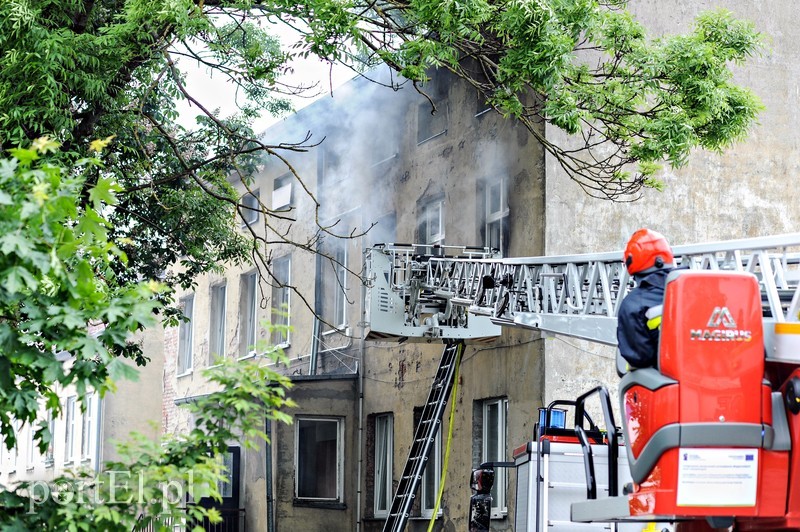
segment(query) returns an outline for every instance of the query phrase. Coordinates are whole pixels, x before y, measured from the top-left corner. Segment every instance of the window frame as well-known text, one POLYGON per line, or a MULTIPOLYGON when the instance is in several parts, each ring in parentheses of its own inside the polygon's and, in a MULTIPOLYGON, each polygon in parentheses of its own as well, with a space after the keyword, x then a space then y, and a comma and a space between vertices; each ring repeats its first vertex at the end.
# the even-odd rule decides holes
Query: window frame
POLYGON ((240 294, 239 311, 242 318, 240 322, 238 355, 240 359, 255 356, 256 352, 256 346, 258 335, 258 304, 259 282, 257 269, 252 271, 244 273, 240 276, 240 294), (244 297, 249 290, 249 300, 244 297))
POLYGON ((193 316, 194 314, 194 293, 181 297, 180 302, 181 313, 186 317, 188 321, 182 319, 179 324, 178 339, 178 348, 176 364, 176 369, 177 377, 191 374, 193 370, 194 340, 193 316))
POLYGON ((85 397, 85 409, 81 414, 81 434, 80 457, 81 461, 89 461, 93 458, 95 449, 96 441, 94 427, 94 423, 96 414, 95 409, 96 398, 94 393, 88 393, 85 397))
POLYGON ((502 176, 499 181, 495 180, 485 180, 483 184, 484 192, 483 202, 484 206, 484 245, 498 250, 506 257, 508 250, 508 237, 506 233, 508 229, 508 224, 510 220, 510 209, 508 203, 508 180, 507 176, 502 176), (500 240, 499 245, 494 245, 491 241, 492 228, 496 223, 498 230, 500 240), (499 187, 499 209, 493 211, 492 192, 499 187))
MULTIPOLYGON (((420 482, 420 514, 422 517, 429 518, 433 517, 433 509, 435 505, 435 501, 439 491, 441 483, 442 461, 442 431, 440 425, 438 429, 433 443, 433 447, 430 451, 425 469, 420 482), (428 480, 430 474, 436 475, 433 478, 433 506, 427 506, 428 486, 427 488, 428 480)), ((437 518, 441 516, 443 512, 441 504, 436 515, 437 518)))
POLYGON ((308 416, 295 416, 294 469, 294 495, 296 500, 309 502, 332 503, 343 503, 344 497, 344 418, 333 416, 308 416), (300 491, 301 465, 300 460, 301 454, 301 428, 303 424, 308 422, 327 423, 336 423, 336 442, 335 469, 336 473, 335 486, 336 494, 334 498, 327 497, 301 496, 300 491))
POLYGON ((388 517, 392 505, 393 489, 393 464, 394 430, 394 418, 392 413, 374 415, 374 457, 373 480, 373 517, 388 517), (385 499, 386 507, 381 509, 378 503, 385 499), (382 421, 385 425, 384 431, 379 428, 382 421), (383 452, 383 460, 379 459, 381 449, 383 452), (384 479, 379 478, 382 469, 384 479))
POLYGON ((28 425, 27 458, 26 465, 26 470, 32 470, 35 468, 37 455, 37 447, 35 441, 35 425, 32 423, 28 425))
POLYGON ((420 204, 420 211, 419 221, 420 233, 425 233, 418 235, 420 242, 426 245, 443 245, 445 240, 446 232, 446 226, 445 217, 446 213, 445 198, 441 195, 426 201, 420 204), (432 231, 433 221, 436 221, 436 232, 432 231))
POLYGON ((270 341, 273 347, 280 348, 289 348, 291 341, 291 290, 290 285, 292 281, 292 258, 291 253, 272 260, 272 274, 274 278, 274 283, 272 287, 271 310, 270 322, 274 325, 280 326, 282 330, 270 330, 270 341), (276 299, 280 299, 279 306, 275 305, 276 299), (285 272, 283 272, 279 269, 285 267, 285 272), (283 284, 283 286, 278 286, 278 283, 283 284))
POLYGON ((212 285, 210 288, 210 296, 209 341, 209 357, 217 356, 222 357, 226 357, 226 333, 227 321, 226 317, 227 309, 227 283, 224 281, 212 285))
POLYGON ((347 268, 349 253, 346 241, 336 238, 334 247, 329 245, 321 248, 318 256, 319 286, 321 293, 321 303, 320 314, 322 319, 321 323, 324 328, 322 334, 327 335, 347 330, 348 324, 348 272, 347 268))
MULTIPOLYGON (((507 432, 508 398, 503 397, 485 400, 481 402, 482 420, 481 463, 496 461, 506 461, 505 452, 507 445, 507 432), (490 456, 489 441, 490 429, 488 421, 489 417, 489 409, 497 406, 497 425, 495 425, 497 448, 494 456, 490 456)), ((492 496, 491 519, 500 519, 508 515, 507 498, 507 469, 498 467, 495 471, 495 479, 491 494, 492 496)))
POLYGON ((260 190, 257 188, 245 192, 240 198, 240 204, 238 209, 242 220, 241 227, 246 227, 259 221, 261 208, 260 201, 260 190))
POLYGON ((55 462, 55 452, 56 430, 56 418, 53 416, 52 411, 48 410, 47 413, 48 419, 47 417, 48 428, 51 434, 51 437, 47 447, 43 458, 45 467, 53 467, 55 462))
POLYGON ((277 177, 273 181, 272 202, 272 210, 284 212, 291 210, 294 206, 294 179, 293 173, 289 172, 277 177), (275 201, 286 195, 288 195, 288 199, 281 202, 275 201))
POLYGON ((75 450, 76 452, 77 420, 77 395, 71 395, 66 398, 64 414, 65 416, 65 440, 64 463, 71 464, 76 461, 75 450))

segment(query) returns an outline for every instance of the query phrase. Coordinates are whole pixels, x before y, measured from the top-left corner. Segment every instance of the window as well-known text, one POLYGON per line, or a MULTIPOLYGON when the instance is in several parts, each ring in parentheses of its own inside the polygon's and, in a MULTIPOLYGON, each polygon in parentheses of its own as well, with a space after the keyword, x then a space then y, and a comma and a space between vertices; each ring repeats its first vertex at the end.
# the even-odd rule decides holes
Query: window
POLYGON ((191 295, 180 300, 180 307, 185 319, 179 323, 178 355, 177 368, 178 375, 183 375, 192 371, 193 363, 193 310, 194 296, 191 295))
POLYGON ((226 284, 222 283, 211 286, 210 317, 210 327, 209 350, 212 359, 217 356, 225 356, 226 352, 225 344, 226 340, 225 336, 226 324, 226 299, 227 295, 226 288, 226 284))
POLYGON ((240 332, 239 353, 240 357, 249 356, 255 354, 255 350, 257 326, 258 272, 254 271, 242 275, 240 281, 240 332))
MULTIPOLYGON (((507 399, 484 400, 482 409, 483 423, 481 462, 500 461, 506 461, 506 433, 507 399)), ((491 492, 492 500, 492 517, 501 517, 507 513, 506 498, 506 468, 495 468, 495 481, 491 492)))
POLYGON ((369 230, 366 236, 368 246, 373 246, 382 243, 392 243, 396 241, 396 235, 397 219, 396 214, 392 212, 377 219, 369 230))
POLYGON ((332 237, 327 244, 321 248, 321 253, 318 257, 320 271, 320 300, 321 306, 319 313, 325 323, 338 330, 346 329, 347 291, 347 249, 345 240, 332 237))
MULTIPOLYGON (((421 513, 423 517, 432 517, 440 486, 442 466, 441 459, 441 429, 439 429, 434 440, 421 481, 422 485, 421 500, 421 513)), ((442 510, 440 506, 437 516, 441 514, 442 510)))
POLYGON ((271 322, 273 327, 271 333, 271 341, 272 345, 280 347, 285 347, 289 345, 290 307, 291 257, 289 254, 272 261, 272 274, 274 278, 272 290, 272 311, 271 322))
POLYGON ((219 459, 220 459, 224 468, 224 478, 217 480, 217 488, 222 498, 232 498, 234 485, 234 468, 233 451, 228 450, 219 455, 219 459))
POLYGON ((27 469, 34 469, 36 462, 37 454, 37 447, 35 437, 36 428, 35 425, 31 424, 28 431, 29 436, 27 444, 28 445, 27 462, 27 469))
POLYGON ((50 432, 50 440, 45 451, 44 460, 45 466, 52 467, 54 463, 54 458, 56 426, 56 421, 51 411, 48 411, 48 428, 50 432))
POLYGON ((389 414, 375 416, 375 451, 374 482, 374 517, 387 517, 391 506, 392 496, 393 441, 393 416, 389 414))
POLYGON ((261 208, 260 203, 260 194, 258 188, 244 194, 241 198, 239 208, 240 215, 243 221, 243 225, 250 225, 258 221, 261 208))
POLYGON ((76 396, 71 396, 66 399, 65 414, 65 463, 71 463, 75 459, 76 443, 76 424, 77 420, 76 403, 76 396))
POLYGON ((275 179, 273 184, 272 205, 272 210, 289 210, 294 205, 293 186, 293 174, 287 173, 275 179))
POLYGON ((419 212, 418 238, 421 243, 431 245, 444 243, 445 233, 444 208, 444 197, 421 203, 418 208, 419 212))
POLYGON ((503 256, 508 256, 508 225, 510 213, 507 200, 507 178, 503 177, 497 181, 485 184, 484 203, 484 221, 483 236, 484 246, 499 250, 503 256))
POLYGON ((446 134, 448 121, 448 107, 445 101, 435 101, 436 109, 434 113, 431 103, 426 101, 418 105, 418 116, 417 143, 420 144, 437 137, 446 134))
POLYGON ((343 424, 340 418, 297 418, 296 429, 296 459, 295 463, 296 493, 297 498, 341 501, 342 489, 342 456, 343 424))
POLYGON ((22 437, 22 422, 18 420, 14 420, 13 425, 14 429, 15 442, 13 447, 10 451, 10 464, 9 473, 15 473, 17 469, 18 465, 19 451, 19 443, 22 437))
POLYGON ((93 393, 90 393, 85 396, 85 409, 82 414, 81 425, 81 456, 82 460, 91 460, 94 452, 95 437, 93 424, 95 417, 95 397, 93 393))

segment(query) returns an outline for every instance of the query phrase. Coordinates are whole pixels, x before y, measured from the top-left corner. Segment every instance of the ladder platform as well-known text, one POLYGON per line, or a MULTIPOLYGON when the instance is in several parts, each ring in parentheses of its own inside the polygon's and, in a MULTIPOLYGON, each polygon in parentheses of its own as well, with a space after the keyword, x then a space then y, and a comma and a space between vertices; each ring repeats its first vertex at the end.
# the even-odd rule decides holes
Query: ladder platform
POLYGON ((654 515, 650 514, 640 515, 631 515, 630 501, 627 495, 612 497, 605 497, 596 499, 579 501, 571 503, 571 521, 584 523, 601 522, 673 522, 681 519, 673 515, 654 515))

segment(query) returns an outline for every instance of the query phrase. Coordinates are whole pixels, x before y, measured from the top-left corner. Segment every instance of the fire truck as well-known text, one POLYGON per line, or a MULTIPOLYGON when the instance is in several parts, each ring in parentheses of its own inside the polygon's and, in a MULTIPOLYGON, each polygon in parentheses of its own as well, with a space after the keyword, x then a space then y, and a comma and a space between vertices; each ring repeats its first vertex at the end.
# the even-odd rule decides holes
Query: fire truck
MULTIPOLYGON (((794 234, 673 247, 676 267, 669 275, 664 300, 657 365, 629 371, 618 356, 618 409, 603 386, 575 398, 554 402, 543 409, 532 439, 513 450, 513 462, 485 465, 473 473, 477 489, 494 467, 517 467, 516 531, 611 529, 625 530, 717 528, 741 531, 800 530, 800 416, 800 235, 794 234), (588 399, 597 400, 603 423, 595 423, 585 404, 588 399)), ((455 368, 465 341, 480 341, 499 336, 501 327, 521 327, 616 346, 617 311, 634 284, 618 252, 553 257, 503 258, 485 248, 382 244, 365 251, 367 339, 379 340, 442 340, 445 347, 383 530, 403 530, 454 380, 455 368)))

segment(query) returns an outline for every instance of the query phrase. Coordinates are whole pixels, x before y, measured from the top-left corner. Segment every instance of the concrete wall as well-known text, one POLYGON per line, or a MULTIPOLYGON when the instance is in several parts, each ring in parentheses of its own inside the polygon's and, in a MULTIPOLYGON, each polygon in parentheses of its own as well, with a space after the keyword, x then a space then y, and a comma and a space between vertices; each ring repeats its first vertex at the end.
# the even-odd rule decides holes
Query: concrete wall
MULTIPOLYGON (((645 226, 661 231, 676 245, 795 232, 800 226, 800 204, 791 197, 800 165, 800 137, 796 130, 800 114, 796 104, 800 90, 800 34, 790 14, 794 12, 795 4, 788 1, 756 2, 741 0, 659 2, 655 0, 642 0, 629 3, 634 15, 655 35, 687 32, 696 14, 709 9, 726 8, 738 17, 754 21, 756 28, 767 36, 770 49, 763 57, 750 58, 745 65, 734 67, 736 81, 752 89, 762 100, 766 107, 751 135, 720 154, 699 150, 693 154, 687 166, 678 170, 665 169, 661 175, 666 187, 663 192, 647 190, 641 200, 631 203, 614 203, 589 197, 565 176, 553 158, 547 157, 546 213, 546 253, 550 255, 622 250, 628 237, 638 228, 645 226)), ((555 339, 547 341, 546 376, 548 400, 564 394, 571 396, 601 381, 615 386, 617 378, 613 371, 613 350, 571 340, 555 339)), ((548 127, 548 138, 563 141, 563 134, 548 127)))

